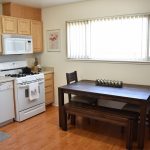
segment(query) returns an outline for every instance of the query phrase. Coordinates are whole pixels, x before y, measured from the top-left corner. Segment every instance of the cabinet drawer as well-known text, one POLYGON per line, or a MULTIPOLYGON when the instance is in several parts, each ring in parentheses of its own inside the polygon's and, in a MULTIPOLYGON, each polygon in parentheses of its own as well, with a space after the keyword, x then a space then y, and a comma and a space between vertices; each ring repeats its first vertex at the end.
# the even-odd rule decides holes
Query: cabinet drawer
POLYGON ((53 86, 53 80, 46 80, 45 83, 45 87, 49 86, 53 86))
POLYGON ((53 86, 50 86, 45 88, 45 93, 52 92, 53 92, 53 86))
POLYGON ((45 74, 45 80, 52 80, 53 78, 53 74, 51 73, 47 73, 49 74, 45 74))
POLYGON ((51 100, 55 99, 54 98, 53 92, 47 92, 49 93, 45 93, 45 97, 46 101, 51 100))

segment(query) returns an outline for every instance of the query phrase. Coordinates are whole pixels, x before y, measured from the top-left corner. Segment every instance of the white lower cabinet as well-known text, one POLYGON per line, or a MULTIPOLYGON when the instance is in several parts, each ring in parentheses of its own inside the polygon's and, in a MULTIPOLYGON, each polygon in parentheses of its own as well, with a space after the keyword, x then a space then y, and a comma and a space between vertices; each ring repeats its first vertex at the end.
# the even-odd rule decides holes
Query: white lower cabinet
POLYGON ((13 88, 13 82, 11 81, 7 82, 0 83, 0 126, 1 126, 13 120, 15 116, 14 109, 14 103, 13 88))

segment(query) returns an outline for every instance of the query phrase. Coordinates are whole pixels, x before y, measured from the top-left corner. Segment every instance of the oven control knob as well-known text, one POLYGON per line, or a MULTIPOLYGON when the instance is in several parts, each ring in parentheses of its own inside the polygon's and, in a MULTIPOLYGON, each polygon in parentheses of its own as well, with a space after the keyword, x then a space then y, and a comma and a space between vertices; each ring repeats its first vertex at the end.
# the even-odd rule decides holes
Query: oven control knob
POLYGON ((28 82, 23 82, 23 86, 24 85, 28 82))

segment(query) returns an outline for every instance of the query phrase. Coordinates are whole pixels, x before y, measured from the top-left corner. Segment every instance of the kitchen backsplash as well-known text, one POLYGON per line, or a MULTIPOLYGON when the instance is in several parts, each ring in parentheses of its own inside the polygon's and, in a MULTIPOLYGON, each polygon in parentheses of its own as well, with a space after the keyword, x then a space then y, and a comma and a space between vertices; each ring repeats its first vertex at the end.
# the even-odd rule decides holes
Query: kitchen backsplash
POLYGON ((41 63, 41 58, 40 54, 29 54, 27 55, 10 55, 0 56, 0 63, 4 62, 13 61, 19 61, 26 60, 28 64, 29 67, 32 67, 34 65, 35 57, 39 58, 38 59, 38 62, 41 63))

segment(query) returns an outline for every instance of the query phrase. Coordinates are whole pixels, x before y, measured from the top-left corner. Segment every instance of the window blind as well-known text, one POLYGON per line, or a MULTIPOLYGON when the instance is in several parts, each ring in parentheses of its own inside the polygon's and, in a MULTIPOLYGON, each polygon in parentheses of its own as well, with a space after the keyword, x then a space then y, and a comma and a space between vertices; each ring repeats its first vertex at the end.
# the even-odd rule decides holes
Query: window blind
POLYGON ((94 19, 82 21, 67 22, 67 58, 80 59, 105 60, 118 60, 123 61, 127 60, 136 61, 144 61, 148 59, 148 49, 149 51, 148 42, 148 27, 149 29, 148 23, 149 19, 148 15, 138 15, 134 16, 122 16, 107 18, 94 19))

